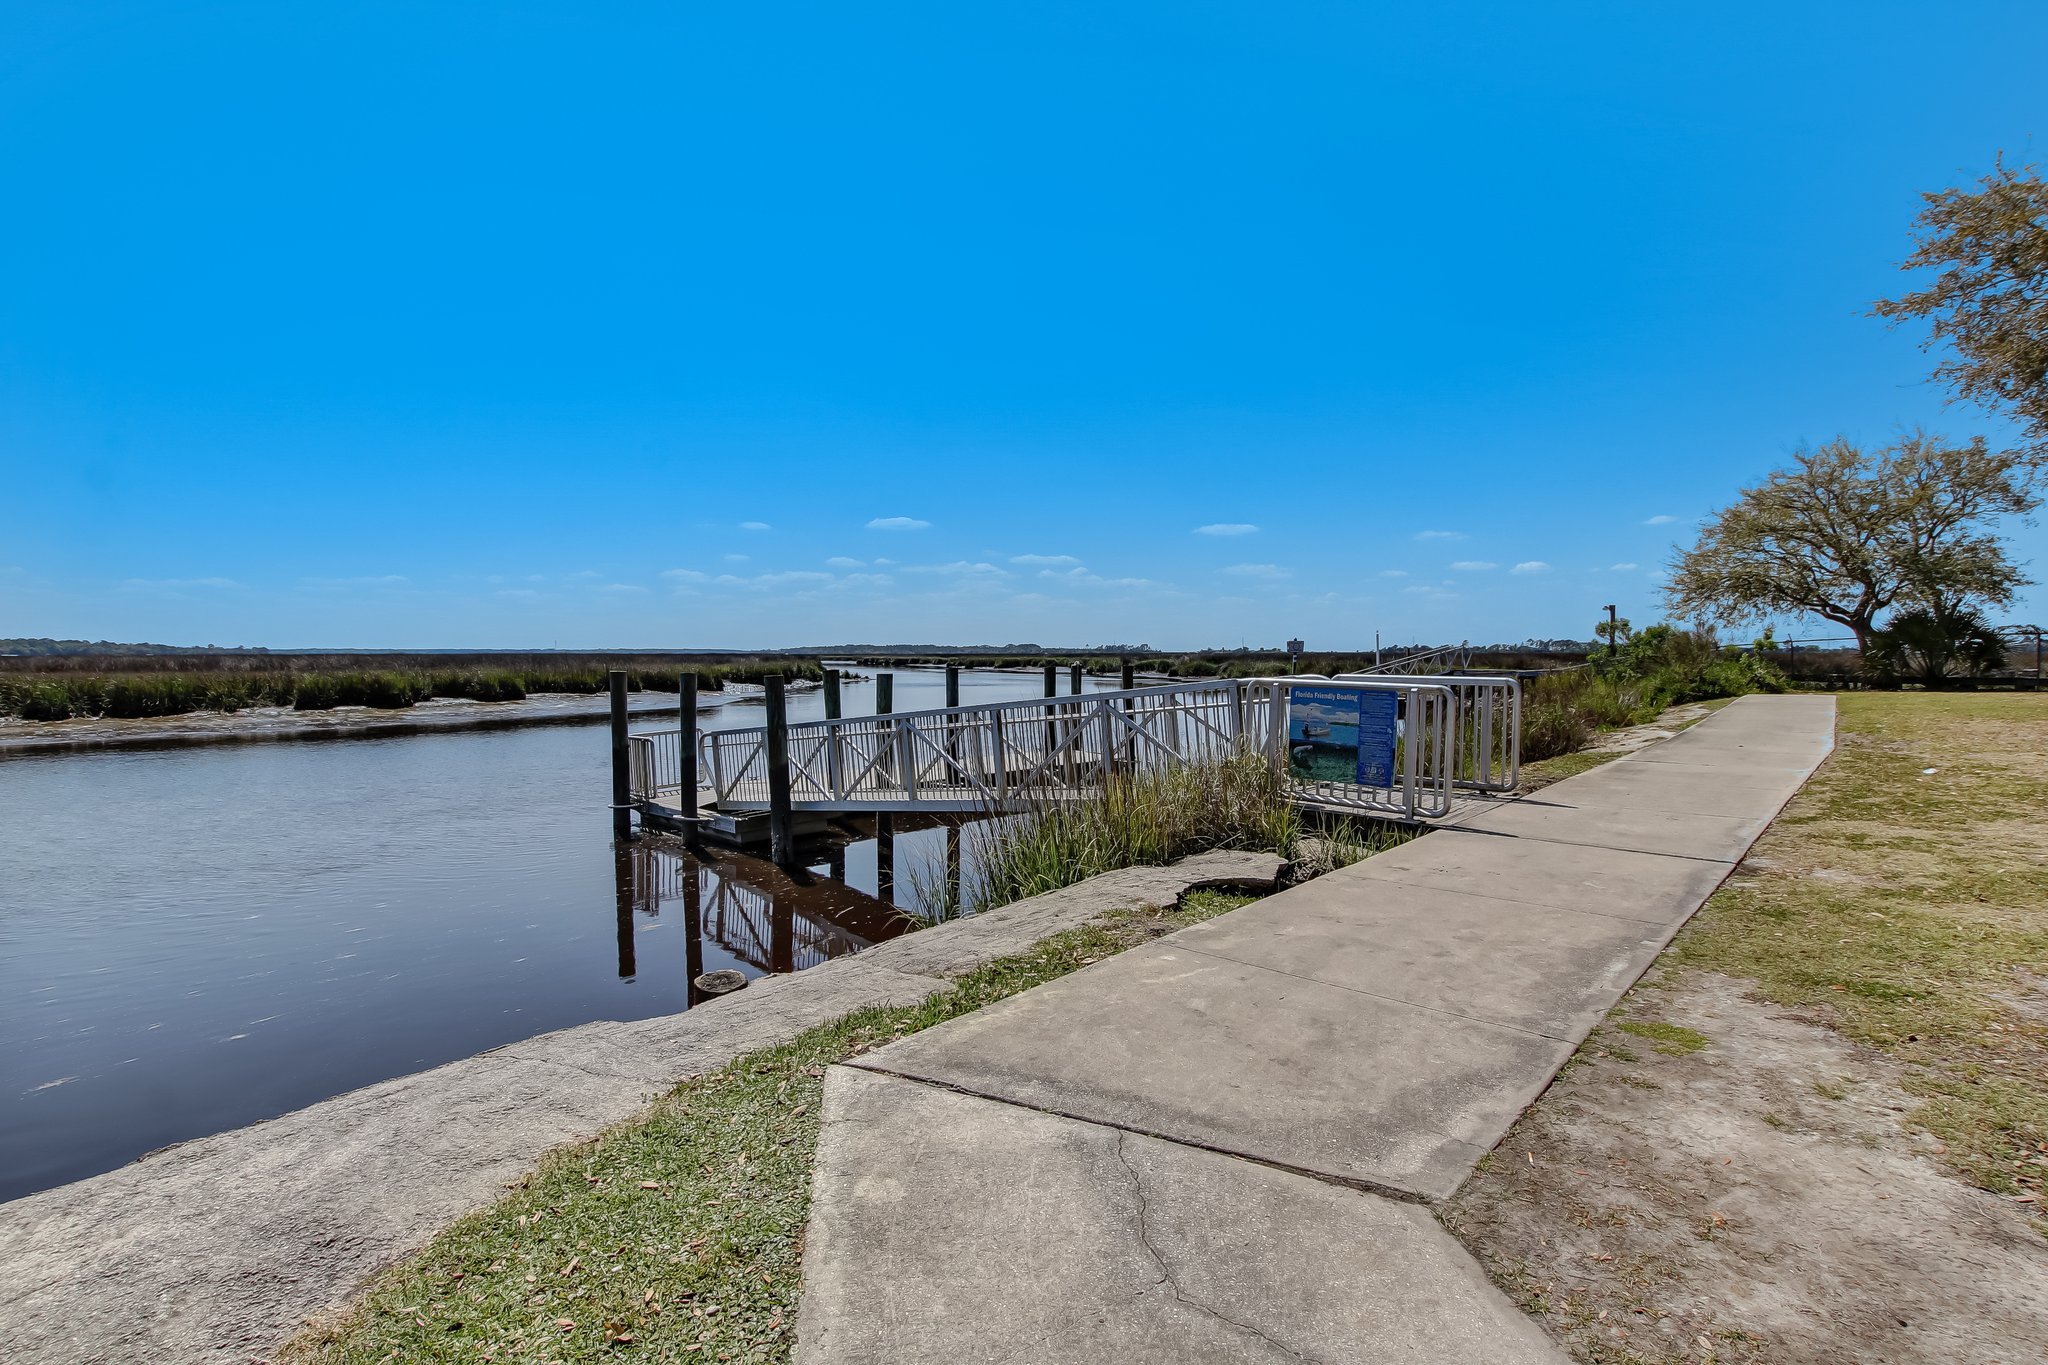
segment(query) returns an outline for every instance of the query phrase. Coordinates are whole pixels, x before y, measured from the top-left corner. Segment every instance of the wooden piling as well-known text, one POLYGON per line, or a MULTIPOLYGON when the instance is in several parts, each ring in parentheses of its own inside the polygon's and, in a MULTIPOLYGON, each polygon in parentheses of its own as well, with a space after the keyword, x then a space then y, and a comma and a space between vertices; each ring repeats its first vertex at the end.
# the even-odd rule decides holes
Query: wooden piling
MULTIPOLYGON (((618 976, 623 980, 632 980, 637 974, 634 914, 635 850, 624 844, 615 844, 616 938, 618 976)), ((643 847, 639 852, 653 858, 652 847, 643 847)), ((657 871, 650 861, 650 874, 657 871)))
POLYGON ((945 707, 954 709, 960 705, 960 667, 956 664, 948 664, 945 668, 945 707))
MULTIPOLYGON (((893 673, 877 673, 875 683, 875 715, 885 715, 893 712, 893 673)), ((893 821, 888 813, 877 813, 876 818, 878 848, 886 848, 893 859, 893 821)), ((893 741, 890 746, 890 777, 894 777, 893 764, 895 752, 893 741)), ((881 899, 888 899, 887 894, 882 894, 881 899)))
POLYGON ((1070 668, 1070 695, 1078 696, 1082 693, 1085 673, 1084 665, 1077 663, 1070 668))
POLYGON ((824 701, 825 719, 834 720, 842 718, 841 691, 841 675, 838 669, 826 669, 824 676, 824 701))
POLYGON ((1048 698, 1056 697, 1058 693, 1057 682, 1057 663, 1048 662, 1044 666, 1044 696, 1048 698))
POLYGON ((627 691, 628 674, 621 670, 609 670, 608 675, 610 702, 610 740, 612 775, 612 827, 615 840, 629 840, 632 836, 632 800, 628 735, 627 691))
POLYGON ((694 848, 698 841, 698 753, 697 749, 698 677, 693 673, 684 673, 679 676, 679 757, 680 811, 686 822, 685 841, 694 848))
POLYGON ((769 819, 771 859, 780 866, 794 866, 797 860, 794 837, 788 757, 787 717, 784 679, 779 673, 764 677, 766 709, 766 744, 770 809, 769 819))
POLYGON ((1132 661, 1124 658, 1121 662, 1120 685, 1121 689, 1127 691, 1135 688, 1135 667, 1132 661))

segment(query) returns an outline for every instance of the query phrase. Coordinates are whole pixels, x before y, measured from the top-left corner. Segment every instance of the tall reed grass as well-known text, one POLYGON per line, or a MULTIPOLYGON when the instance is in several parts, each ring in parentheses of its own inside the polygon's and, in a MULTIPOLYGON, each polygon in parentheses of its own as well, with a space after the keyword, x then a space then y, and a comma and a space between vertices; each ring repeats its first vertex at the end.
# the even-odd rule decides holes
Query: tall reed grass
POLYGON ((1087 798, 1048 802, 1020 814, 997 816, 964 829, 967 870, 960 884, 913 872, 907 881, 928 918, 943 919, 965 912, 977 912, 1064 887, 1101 873, 1131 866, 1163 865, 1195 853, 1228 848, 1277 853, 1311 875, 1353 862, 1412 837, 1412 832, 1388 825, 1318 824, 1286 799, 1285 780, 1263 756, 1248 752, 1218 761, 1115 776, 1087 798))

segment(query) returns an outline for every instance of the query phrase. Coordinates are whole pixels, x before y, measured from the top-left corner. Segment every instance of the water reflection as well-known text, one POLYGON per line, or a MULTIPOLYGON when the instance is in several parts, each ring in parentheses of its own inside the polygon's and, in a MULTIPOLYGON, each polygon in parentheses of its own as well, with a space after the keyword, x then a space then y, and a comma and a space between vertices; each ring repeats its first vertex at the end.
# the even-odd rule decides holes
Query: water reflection
MULTIPOLYGON (((676 842, 647 839, 615 849, 620 977, 631 978, 637 972, 634 916, 653 921, 667 913, 682 919, 690 1005, 702 1002, 694 983, 703 970, 703 945, 708 939, 751 976, 799 971, 893 938, 920 926, 917 918, 886 900, 845 884, 846 845, 834 842, 818 867, 786 869, 743 854, 706 849, 692 853, 676 842)), ((878 844, 878 866, 886 869, 893 857, 893 838, 878 844)))

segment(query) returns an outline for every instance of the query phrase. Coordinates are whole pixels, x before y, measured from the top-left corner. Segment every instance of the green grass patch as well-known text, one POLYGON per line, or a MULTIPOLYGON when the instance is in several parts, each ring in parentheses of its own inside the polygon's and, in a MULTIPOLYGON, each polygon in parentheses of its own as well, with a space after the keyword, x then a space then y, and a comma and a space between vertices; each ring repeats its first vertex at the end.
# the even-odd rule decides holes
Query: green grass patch
POLYGON ((444 1231, 420 1253, 376 1279, 343 1319, 303 1331, 277 1358, 279 1364, 442 1361, 571 1362, 623 1359, 784 1361, 792 1354, 802 1246, 826 1068, 872 1048, 962 1015, 1180 927, 1217 916, 1254 898, 1197 891, 1174 909, 1119 912, 978 968, 914 1006, 867 1008, 682 1083, 639 1118, 585 1143, 551 1152, 512 1195, 444 1231))
POLYGON ((1632 1021, 1618 1021, 1615 1025, 1619 1030, 1651 1041, 1656 1052, 1671 1056, 1684 1056, 1700 1051, 1708 1045, 1708 1038, 1695 1030, 1659 1021, 1632 1021))

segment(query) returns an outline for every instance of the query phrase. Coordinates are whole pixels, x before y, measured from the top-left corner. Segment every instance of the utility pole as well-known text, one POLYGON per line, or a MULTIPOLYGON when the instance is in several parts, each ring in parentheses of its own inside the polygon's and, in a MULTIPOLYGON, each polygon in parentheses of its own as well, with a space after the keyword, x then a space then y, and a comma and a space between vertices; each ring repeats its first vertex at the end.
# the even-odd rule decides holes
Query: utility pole
POLYGON ((1608 655, 1610 659, 1614 658, 1618 649, 1618 626, 1616 613, 1617 609, 1615 604, 1607 604, 1604 608, 1609 617, 1608 655))

